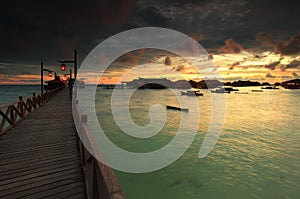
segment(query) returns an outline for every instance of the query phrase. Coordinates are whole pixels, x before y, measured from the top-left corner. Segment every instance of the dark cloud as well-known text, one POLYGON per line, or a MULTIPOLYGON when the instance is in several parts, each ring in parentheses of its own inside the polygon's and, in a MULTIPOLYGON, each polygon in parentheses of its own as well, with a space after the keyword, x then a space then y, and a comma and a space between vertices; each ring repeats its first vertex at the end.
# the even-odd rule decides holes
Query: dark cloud
POLYGON ((263 32, 259 32, 256 36, 256 41, 258 41, 261 45, 269 47, 273 47, 276 53, 279 53, 283 55, 291 55, 296 54, 300 52, 300 33, 297 34, 292 36, 289 40, 286 41, 281 39, 278 34, 278 33, 271 32, 267 34, 263 32))
MULTIPOLYGON (((142 49, 138 50, 132 51, 122 55, 119 57, 110 65, 109 70, 119 70, 131 68, 131 67, 136 65, 148 63, 151 59, 152 57, 148 55, 150 54, 154 54, 151 49, 142 49)), ((107 75, 109 76, 110 74, 108 73, 107 75)), ((109 72, 111 71, 106 71, 109 72)))
POLYGON ((280 67, 281 71, 285 71, 287 69, 293 69, 300 68, 300 61, 295 59, 296 60, 292 60, 289 64, 285 65, 280 65, 280 67))
POLYGON ((236 62, 232 64, 229 68, 229 70, 233 70, 235 66, 239 65, 240 63, 241 62, 236 62))
POLYGON ((268 78, 276 78, 276 76, 274 76, 270 73, 267 73, 265 77, 268 78))
POLYGON ((294 77, 290 76, 280 76, 280 78, 285 79, 290 79, 294 77))
POLYGON ((71 56, 75 46, 79 52, 79 60, 82 60, 93 47, 95 47, 94 40, 101 40, 126 29, 132 25, 128 22, 130 17, 133 13, 135 0, 126 1, 114 0, 92 0, 85 2, 77 0, 51 1, 33 1, 35 0, 21 1, 17 0, 5 2, 1 5, 0 20, 0 60, 8 61, 11 59, 23 63, 43 60, 54 65, 57 59, 71 56))
POLYGON ((160 10, 158 8, 154 7, 150 6, 152 7, 147 7, 142 9, 138 11, 137 16, 142 22, 143 24, 148 25, 156 24, 156 26, 162 26, 167 25, 167 24, 169 20, 166 16, 164 16, 160 10))
POLYGON ((130 15, 132 14, 134 10, 134 6, 136 2, 136 0, 128 0, 124 1, 118 0, 100 0, 99 3, 99 13, 101 21, 100 21, 102 25, 106 25, 110 26, 115 25, 119 25, 122 23, 126 23, 129 19, 130 15))
POLYGON ((184 65, 180 65, 176 67, 175 70, 177 71, 181 71, 185 70, 185 66, 184 65))
POLYGON ((300 76, 295 72, 292 73, 293 77, 298 78, 300 76))
POLYGON ((271 70, 275 70, 277 66, 281 65, 280 64, 280 61, 275 61, 277 62, 273 62, 267 65, 264 65, 264 68, 267 68, 271 70))
POLYGON ((293 68, 298 68, 300 65, 300 61, 298 60, 294 60, 292 61, 284 67, 286 68, 284 69, 293 68))
POLYGON ((276 38, 275 34, 271 32, 267 34, 268 33, 260 32, 258 34, 257 32, 256 39, 255 37, 256 41, 257 41, 262 45, 270 47, 274 47, 279 40, 279 38, 276 38))
POLYGON ((140 60, 143 55, 143 51, 134 51, 127 53, 121 56, 114 61, 117 63, 121 63, 130 65, 133 64, 138 64, 140 60))
POLYGON ((71 37, 67 38, 64 36, 62 36, 58 37, 58 48, 60 53, 59 57, 66 57, 68 52, 72 52, 76 47, 80 38, 80 34, 79 33, 71 37))
MULTIPOLYGON (((155 49, 148 48, 146 49, 141 49, 132 51, 124 54, 119 57, 110 64, 107 70, 103 72, 105 76, 109 76, 113 75, 113 71, 119 71, 130 69, 134 66, 152 63, 159 63, 164 64, 167 57, 169 57, 170 63, 171 65, 171 57, 176 55, 163 50, 155 49), (162 56, 165 56, 165 58, 162 62, 159 58, 162 56)), ((104 57, 100 59, 105 59, 105 57, 104 57)))
POLYGON ((172 64, 172 60, 171 60, 170 56, 167 56, 165 59, 164 64, 168 66, 172 64))
POLYGON ((199 42, 200 41, 204 39, 205 37, 205 35, 200 33, 201 34, 194 33, 189 36, 191 37, 195 40, 199 42))
POLYGON ((243 49, 243 48, 239 43, 235 42, 232 38, 229 38, 225 40, 225 45, 220 48, 219 51, 223 53, 240 53, 243 49))
POLYGON ((282 42, 276 47, 277 51, 282 54, 288 54, 299 53, 299 36, 296 35, 289 40, 290 36, 299 32, 298 17, 300 10, 300 2, 296 1, 226 0, 107 0, 91 0, 87 1, 75 0, 51 1, 29 0, 16 0, 12 1, 3 1, 0 10, 0 61, 27 64, 38 64, 41 60, 50 65, 57 64, 56 60, 71 57, 73 49, 77 47, 79 54, 79 63, 100 42, 109 37, 122 31, 137 27, 156 26, 173 29, 190 35, 206 48, 216 48, 223 45, 223 41, 227 38, 234 38, 239 44, 229 39, 222 50, 226 52, 240 52, 243 48, 252 47, 256 43, 255 38, 264 45, 270 45, 277 42, 277 38, 282 38, 282 42))
POLYGON ((291 55, 296 54, 300 52, 300 33, 298 33, 290 38, 290 40, 286 41, 287 42, 281 41, 277 44, 275 48, 276 52, 281 54, 284 55, 291 55))

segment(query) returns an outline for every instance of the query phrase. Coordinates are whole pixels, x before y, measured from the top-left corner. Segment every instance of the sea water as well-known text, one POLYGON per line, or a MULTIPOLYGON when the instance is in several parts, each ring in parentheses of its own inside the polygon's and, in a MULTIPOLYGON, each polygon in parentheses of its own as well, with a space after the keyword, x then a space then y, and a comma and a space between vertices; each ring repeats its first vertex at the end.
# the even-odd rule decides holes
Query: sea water
POLYGON ((33 93, 40 94, 40 85, 0 85, 0 106, 16 102, 19 100, 19 96, 23 96, 21 97, 26 98, 32 97, 33 93))
MULTIPOLYGON (((205 95, 197 98, 200 112, 197 134, 192 144, 178 160, 164 168, 153 172, 135 174, 115 170, 116 175, 128 199, 137 199, 170 198, 175 199, 190 198, 226 198, 230 199, 251 198, 291 198, 298 198, 300 194, 300 104, 300 90, 288 90, 281 88, 277 90, 264 90, 264 92, 254 92, 250 90, 259 88, 245 87, 239 89, 245 94, 225 94, 226 102, 226 115, 220 138, 211 152, 205 158, 199 158, 198 153, 211 120, 211 93, 207 90, 201 90, 205 95)), ((193 109, 186 113, 173 110, 167 110, 167 118, 164 126, 158 134, 150 138, 138 139, 128 135, 121 130, 114 121, 114 117, 111 111, 111 90, 98 89, 96 95, 96 110, 99 123, 109 139, 118 146, 128 151, 140 153, 155 151, 170 143, 176 134, 181 118, 188 114, 193 114, 193 109)), ((130 114, 133 121, 140 126, 145 126, 150 122, 149 109, 154 104, 161 104, 164 108, 166 104, 178 105, 178 98, 188 101, 195 100, 191 96, 181 96, 179 90, 174 94, 167 89, 163 90, 144 90, 136 90, 130 100, 129 107, 123 101, 120 95, 119 108, 121 114, 123 109, 129 108, 130 114)))

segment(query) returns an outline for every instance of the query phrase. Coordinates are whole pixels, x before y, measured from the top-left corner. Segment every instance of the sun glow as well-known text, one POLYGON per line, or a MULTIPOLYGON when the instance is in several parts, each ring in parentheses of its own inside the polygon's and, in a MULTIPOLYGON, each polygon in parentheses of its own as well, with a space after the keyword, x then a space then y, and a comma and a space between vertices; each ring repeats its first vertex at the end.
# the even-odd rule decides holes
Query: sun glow
MULTIPOLYGON (((300 74, 300 55, 290 55, 290 56, 278 54, 271 51, 262 51, 251 49, 242 51, 238 53, 218 53, 214 50, 208 55, 197 57, 189 57, 188 59, 193 61, 193 63, 189 63, 186 58, 175 55, 171 53, 153 49, 147 49, 131 52, 123 55, 117 59, 104 71, 100 72, 101 76, 99 80, 98 75, 92 74, 87 74, 88 78, 84 79, 87 84, 105 83, 112 84, 122 81, 130 81, 139 77, 150 78, 167 78, 173 81, 176 81, 181 79, 199 81, 206 78, 216 78, 215 73, 223 81, 249 80, 263 82, 267 81, 271 83, 280 82, 292 79, 299 78, 300 74), (165 63, 167 56, 170 59, 168 64, 165 63)), ((12 75, 0 74, 0 84, 40 84, 40 75, 38 70, 30 74, 18 74, 12 75)), ((53 77, 44 76, 44 80, 47 81, 53 79, 53 77)), ((60 76, 64 79, 69 77, 60 76)), ((0 67, 7 67, 0 65, 0 67)))
POLYGON ((112 63, 111 71, 109 68, 107 73, 102 76, 99 82, 102 83, 116 83, 125 73, 127 82, 139 77, 150 78, 167 78, 171 80, 179 80, 178 75, 173 75, 179 73, 181 79, 192 80, 198 81, 204 78, 216 77, 211 75, 212 70, 216 70, 224 81, 247 80, 259 81, 261 82, 266 81, 273 83, 287 80, 288 79, 296 78, 300 72, 299 68, 300 64, 290 65, 294 62, 300 60, 300 56, 284 56, 268 51, 243 50, 241 53, 212 53, 208 56, 211 56, 212 60, 206 57, 194 58, 195 62, 199 64, 201 69, 200 73, 192 63, 188 63, 184 58, 165 53, 160 55, 151 52, 149 56, 145 51, 143 55, 138 57, 138 61, 134 57, 134 63, 131 64, 129 59, 126 59, 126 66, 122 67, 123 62, 112 63), (164 62, 167 56, 171 58, 171 63, 167 65, 164 62), (206 67, 210 61, 213 61, 215 68, 211 67, 206 67), (148 56, 145 62, 143 56, 148 56), (152 54, 154 58, 150 58, 152 54), (134 71, 130 69, 134 67, 134 71), (113 66, 118 65, 118 68, 113 66), (141 64, 136 65, 137 62, 141 64))

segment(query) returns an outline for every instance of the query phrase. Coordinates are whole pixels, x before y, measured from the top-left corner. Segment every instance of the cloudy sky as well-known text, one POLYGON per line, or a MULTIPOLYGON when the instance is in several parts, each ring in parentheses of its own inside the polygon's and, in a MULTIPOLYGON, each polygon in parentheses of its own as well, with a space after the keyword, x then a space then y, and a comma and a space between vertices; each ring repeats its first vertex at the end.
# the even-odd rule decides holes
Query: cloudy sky
MULTIPOLYGON (((300 10, 300 4, 296 1, 224 0, 108 0, 89 0, 85 1, 73 0, 49 1, 31 0, 16 0, 2 2, 0 15, 0 83, 33 83, 39 81, 39 70, 41 60, 48 69, 58 70, 59 65, 56 60, 63 59, 71 59, 74 48, 78 50, 80 63, 88 53, 103 40, 122 31, 134 28, 152 26, 174 29, 190 36, 196 40, 213 55, 214 60, 224 78, 229 81, 239 79, 249 79, 261 81, 282 81, 298 77, 300 73, 300 33, 298 21, 300 10)), ((176 69, 181 66, 175 65, 171 68, 176 69)))

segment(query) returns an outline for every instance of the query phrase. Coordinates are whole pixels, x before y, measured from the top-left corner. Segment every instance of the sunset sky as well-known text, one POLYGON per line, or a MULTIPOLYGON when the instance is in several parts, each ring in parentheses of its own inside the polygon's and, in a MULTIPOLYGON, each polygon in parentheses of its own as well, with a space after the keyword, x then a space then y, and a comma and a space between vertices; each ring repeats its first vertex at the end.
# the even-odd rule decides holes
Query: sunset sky
MULTIPOLYGON (((300 10, 300 3, 295 1, 223 0, 132 0, 125 1, 117 0, 101 0, 81 1, 77 0, 45 1, 30 0, 24 1, 4 1, 1 6, 0 19, 0 84, 38 84, 40 77, 40 61, 44 62, 45 68, 57 71, 60 75, 58 59, 72 59, 73 51, 76 47, 79 55, 79 65, 91 50, 104 40, 115 34, 134 28, 151 26, 169 28, 187 34, 196 40, 211 54, 220 74, 224 81, 247 80, 279 82, 300 77, 300 33, 298 21, 300 10)), ((101 82, 114 82, 122 73, 131 67, 137 65, 142 69, 149 67, 153 70, 161 70, 162 77, 170 72, 177 71, 182 73, 186 79, 202 79, 193 73, 191 67, 180 58, 166 53, 141 53, 133 52, 116 60, 110 71, 101 82), (169 66, 164 65, 164 58, 169 55, 173 63, 169 66)))

